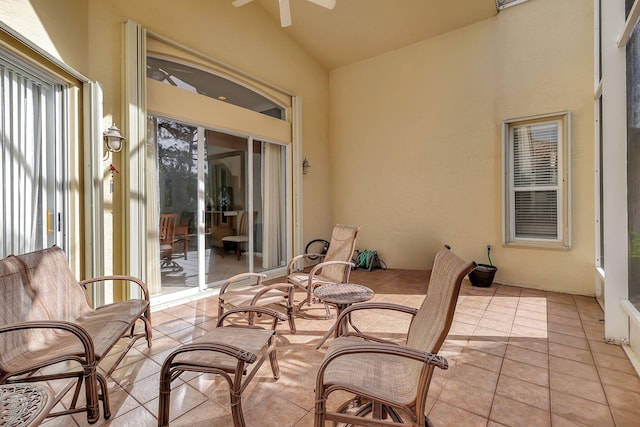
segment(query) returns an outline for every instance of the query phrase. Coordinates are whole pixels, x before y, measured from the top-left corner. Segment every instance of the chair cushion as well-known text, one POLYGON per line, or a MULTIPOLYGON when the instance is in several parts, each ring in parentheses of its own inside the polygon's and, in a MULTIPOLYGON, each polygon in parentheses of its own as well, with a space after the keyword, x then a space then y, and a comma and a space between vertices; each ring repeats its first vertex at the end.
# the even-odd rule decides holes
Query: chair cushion
MULTIPOLYGON (((306 289, 308 285, 309 275, 304 273, 295 273, 288 276, 288 281, 293 284, 302 288, 306 289)), ((331 283, 335 283, 330 280, 324 278, 320 275, 315 275, 313 279, 313 285, 319 285, 331 283)))
MULTIPOLYGON (((206 334, 194 340, 191 344, 214 343, 230 345, 258 355, 268 347, 269 340, 275 333, 275 331, 262 329, 230 327, 219 327, 212 330, 206 334)), ((237 359, 228 355, 204 350, 200 351, 196 350, 191 352, 183 353, 179 355, 174 359, 174 363, 183 363, 198 367, 213 368, 219 368, 231 373, 235 371, 237 364, 237 359)))
MULTIPOLYGON (((226 292, 220 296, 224 303, 234 307, 251 305, 251 302, 257 293, 263 290, 263 286, 244 286, 246 287, 235 288, 226 292)), ((286 292, 276 289, 272 289, 261 295, 254 305, 257 306, 263 306, 282 302, 284 298, 288 295, 286 292)))
MULTIPOLYGON (((363 390, 368 395, 384 400, 398 402, 407 405, 413 403, 416 396, 417 377, 411 374, 416 368, 420 369, 421 363, 410 359, 390 355, 370 353, 359 353, 339 357, 333 360, 326 369, 324 379, 325 388, 330 385, 343 385, 350 390, 363 390)), ((328 348, 327 355, 339 349, 364 343, 361 338, 347 336, 335 339, 328 348)))

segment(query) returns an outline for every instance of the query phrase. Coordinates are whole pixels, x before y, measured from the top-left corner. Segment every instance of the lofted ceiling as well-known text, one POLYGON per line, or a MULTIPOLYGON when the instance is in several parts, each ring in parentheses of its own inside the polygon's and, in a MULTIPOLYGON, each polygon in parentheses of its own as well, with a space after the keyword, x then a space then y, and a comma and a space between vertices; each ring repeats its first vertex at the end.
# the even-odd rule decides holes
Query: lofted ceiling
MULTIPOLYGON (((490 18, 497 14, 496 0, 336 0, 336 7, 331 11, 305 0, 290 0, 292 25, 281 30, 287 32, 314 57, 329 70, 378 55, 490 18)), ((276 22, 280 23, 278 0, 259 0, 242 7, 262 7, 270 13, 276 22)))

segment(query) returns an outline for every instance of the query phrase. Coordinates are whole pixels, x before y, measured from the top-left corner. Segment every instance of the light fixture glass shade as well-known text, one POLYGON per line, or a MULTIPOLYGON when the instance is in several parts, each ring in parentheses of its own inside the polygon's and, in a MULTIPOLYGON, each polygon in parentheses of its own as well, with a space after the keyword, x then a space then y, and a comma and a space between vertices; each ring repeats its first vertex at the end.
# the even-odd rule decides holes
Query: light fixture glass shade
POLYGON ((112 123, 112 126, 108 130, 103 133, 103 137, 105 145, 107 150, 111 152, 117 152, 121 151, 125 138, 121 135, 120 131, 116 125, 112 123))

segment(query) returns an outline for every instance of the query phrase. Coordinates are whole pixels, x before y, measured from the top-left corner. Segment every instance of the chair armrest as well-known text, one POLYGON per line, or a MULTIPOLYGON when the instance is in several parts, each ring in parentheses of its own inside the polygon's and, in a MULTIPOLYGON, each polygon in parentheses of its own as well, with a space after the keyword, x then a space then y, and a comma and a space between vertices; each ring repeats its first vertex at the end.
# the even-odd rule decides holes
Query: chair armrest
MULTIPOLYGON (((339 324, 348 324, 351 322, 343 322, 344 316, 350 316, 354 311, 361 310, 368 310, 372 309, 379 310, 388 310, 410 314, 413 318, 418 312, 417 308, 397 304, 380 302, 363 302, 361 303, 351 305, 344 310, 337 319, 332 329, 339 324)), ((359 337, 380 342, 385 342, 385 340, 361 333, 353 333, 343 329, 342 335, 348 335, 359 336, 359 337)))
POLYGON ((336 359, 347 355, 360 354, 376 354, 387 355, 406 358, 416 360, 421 362, 428 366, 429 365, 443 369, 448 369, 448 361, 442 356, 404 346, 385 343, 374 343, 364 342, 361 344, 355 344, 350 346, 339 348, 329 353, 327 353, 318 371, 316 390, 322 390, 322 385, 325 371, 330 364, 336 359))
POLYGON ((143 300, 149 301, 149 293, 147 285, 140 279, 136 277, 132 276, 122 275, 111 275, 109 276, 105 276, 87 279, 80 281, 80 285, 84 287, 86 291, 86 286, 89 284, 102 282, 103 283, 106 281, 116 281, 114 280, 126 281, 135 283, 139 286, 142 291, 144 296, 143 300))
POLYGON ((299 261, 306 258, 314 257, 314 259, 321 258, 319 259, 324 259, 325 255, 321 254, 302 254, 297 256, 296 256, 289 261, 287 268, 287 275, 289 275, 293 272, 295 264, 299 261))
POLYGON ((88 366, 94 365, 96 361, 94 345, 92 338, 85 329, 76 324, 67 321, 49 320, 39 320, 37 321, 30 321, 8 324, 0 327, 0 334, 29 329, 53 329, 62 330, 70 333, 78 339, 84 348, 84 357, 80 357, 71 354, 59 356, 53 358, 45 364, 39 364, 37 365, 45 366, 65 360, 76 360, 83 365, 83 358, 88 366))
MULTIPOLYGON (((308 275, 308 282, 307 289, 312 290, 313 288, 313 280, 317 272, 323 268, 332 265, 340 265, 349 266, 348 272, 350 272, 351 268, 355 268, 355 264, 349 261, 339 261, 328 261, 317 264, 311 269, 308 275)), ((342 278, 347 282, 348 275, 344 275, 346 276, 342 278)))
POLYGON ((217 328, 223 325, 225 319, 230 315, 236 313, 252 313, 265 314, 270 316, 274 318, 273 326, 274 330, 279 320, 285 321, 289 318, 284 314, 274 310, 266 307, 252 306, 240 306, 231 309, 227 311, 219 318, 217 324, 217 328))
POLYGON ((169 354, 164 362, 163 368, 172 364, 175 357, 183 353, 187 353, 195 351, 208 351, 222 353, 235 358, 244 363, 253 363, 257 360, 257 356, 255 354, 235 346, 219 343, 207 342, 209 343, 196 343, 183 345, 169 354))
POLYGON ((277 283, 275 284, 267 285, 263 285, 262 289, 255 295, 250 304, 252 306, 256 304, 259 301, 260 297, 271 290, 281 290, 287 292, 289 298, 293 301, 293 294, 295 286, 293 284, 283 283, 277 283))
POLYGON ((254 277, 258 279, 254 285, 260 285, 263 279, 267 277, 265 274, 257 273, 241 273, 231 277, 225 281, 220 289, 219 294, 222 295, 227 289, 230 285, 238 281, 254 277))

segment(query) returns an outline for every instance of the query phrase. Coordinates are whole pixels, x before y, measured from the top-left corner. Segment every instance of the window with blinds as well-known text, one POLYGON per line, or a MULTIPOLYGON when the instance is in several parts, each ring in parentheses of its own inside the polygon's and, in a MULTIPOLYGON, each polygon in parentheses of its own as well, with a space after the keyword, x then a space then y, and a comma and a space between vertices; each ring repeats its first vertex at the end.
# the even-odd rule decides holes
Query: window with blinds
POLYGON ((567 168, 568 124, 569 113, 558 116, 505 121, 505 169, 505 209, 505 243, 540 245, 569 246, 568 231, 568 200, 566 200, 568 180, 567 168))

